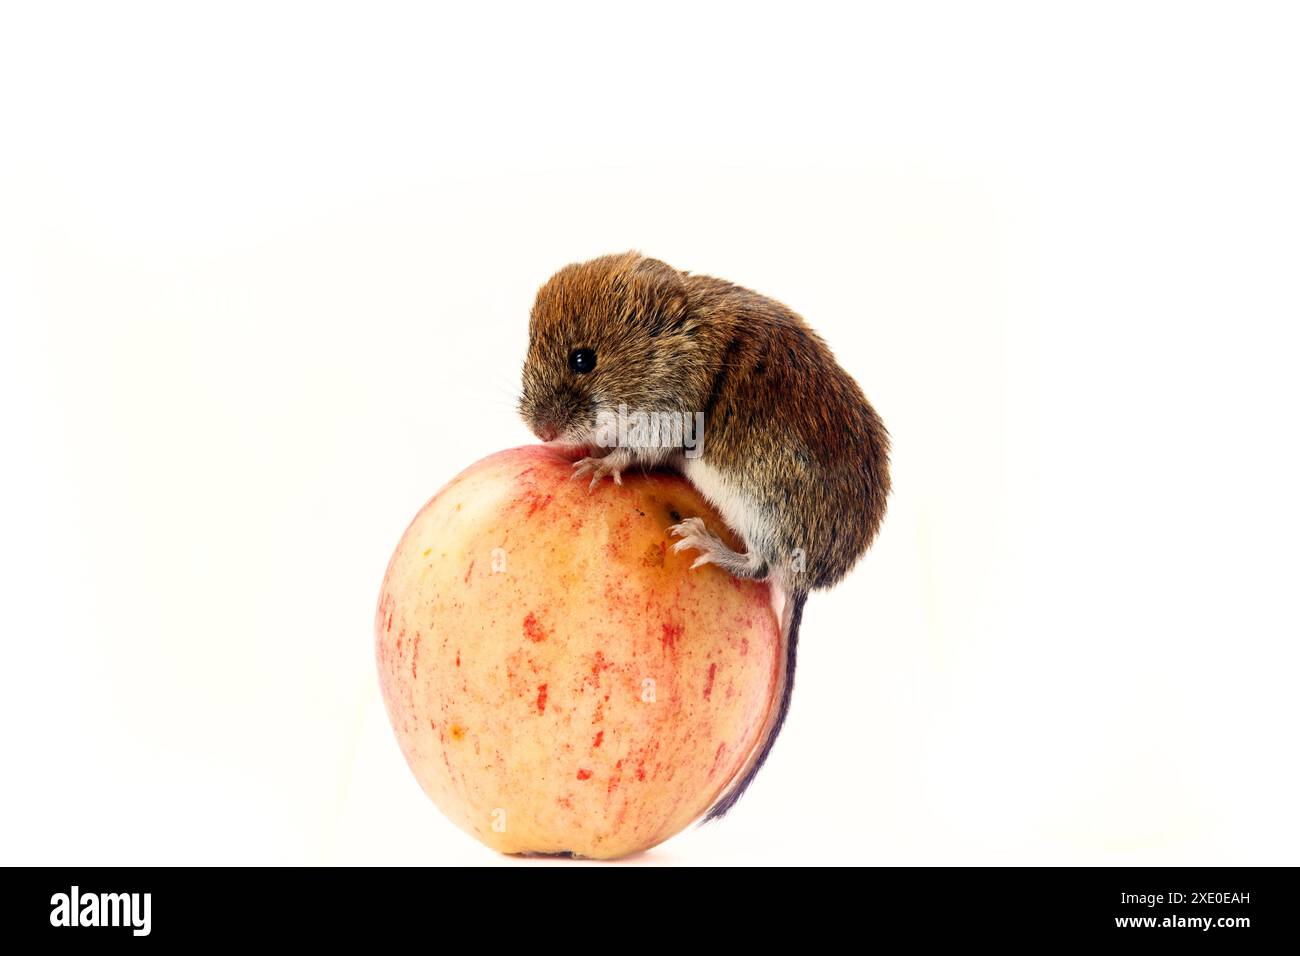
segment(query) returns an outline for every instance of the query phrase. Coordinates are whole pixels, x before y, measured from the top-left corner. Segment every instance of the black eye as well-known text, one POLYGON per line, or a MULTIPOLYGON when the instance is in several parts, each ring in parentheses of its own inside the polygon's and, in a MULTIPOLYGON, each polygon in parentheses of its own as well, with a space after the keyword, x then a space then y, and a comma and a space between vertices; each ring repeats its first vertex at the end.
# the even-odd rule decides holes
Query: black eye
POLYGON ((596 353, 590 348, 581 348, 571 352, 569 356, 569 367, 574 373, 585 374, 591 372, 596 367, 596 353))

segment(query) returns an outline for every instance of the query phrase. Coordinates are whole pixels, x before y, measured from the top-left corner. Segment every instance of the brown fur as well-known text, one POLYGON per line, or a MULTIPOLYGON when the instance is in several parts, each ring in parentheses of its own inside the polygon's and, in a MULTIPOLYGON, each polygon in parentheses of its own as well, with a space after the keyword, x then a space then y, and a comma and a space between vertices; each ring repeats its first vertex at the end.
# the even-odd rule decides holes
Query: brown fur
POLYGON ((738 476, 755 505, 771 516, 776 537, 764 557, 776 567, 799 548, 805 553, 806 571, 795 586, 803 590, 827 587, 840 580, 867 549, 882 523, 889 491, 888 435, 879 417, 818 335, 792 310, 768 297, 719 279, 682 272, 631 251, 564 267, 540 289, 532 313, 521 412, 530 425, 580 430, 589 427, 600 404, 705 414, 703 460, 718 469, 738 476), (581 377, 568 370, 568 353, 583 346, 597 351, 597 369, 581 377))
POLYGON ((589 444, 598 412, 624 404, 631 410, 704 413, 703 470, 677 452, 658 450, 608 451, 602 462, 676 465, 720 486, 715 490, 750 527, 746 555, 736 555, 719 542, 691 538, 690 519, 671 530, 684 538, 677 546, 711 551, 714 562, 738 575, 770 578, 785 594, 779 685, 760 740, 741 771, 708 812, 706 820, 719 819, 734 806, 764 764, 783 725, 791 701, 801 618, 808 591, 830 586, 843 577, 869 546, 881 524, 889 491, 888 436, 880 418, 819 337, 789 307, 721 279, 684 273, 631 251, 564 267, 541 288, 533 308, 520 411, 537 433, 570 444, 589 444), (578 375, 568 368, 571 351, 590 348, 597 354, 594 371, 578 375))

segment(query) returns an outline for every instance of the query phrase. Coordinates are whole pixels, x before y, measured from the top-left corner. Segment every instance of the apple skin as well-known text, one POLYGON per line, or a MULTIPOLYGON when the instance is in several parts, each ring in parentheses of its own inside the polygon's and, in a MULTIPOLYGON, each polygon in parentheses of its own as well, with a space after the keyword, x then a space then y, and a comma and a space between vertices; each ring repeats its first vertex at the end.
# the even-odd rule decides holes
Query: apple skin
POLYGON ((777 689, 780 635, 767 584, 735 579, 710 564, 691 570, 696 552, 674 553, 668 528, 682 517, 698 516, 733 547, 742 547, 711 506, 681 477, 667 473, 624 473, 622 487, 606 479, 589 492, 587 479, 571 480, 573 458, 540 444, 498 452, 469 467, 428 501, 405 532, 386 572, 376 615, 376 651, 382 694, 402 752, 424 791, 454 824, 501 852, 615 858, 647 849, 677 833, 706 811, 736 775, 757 741, 777 689))

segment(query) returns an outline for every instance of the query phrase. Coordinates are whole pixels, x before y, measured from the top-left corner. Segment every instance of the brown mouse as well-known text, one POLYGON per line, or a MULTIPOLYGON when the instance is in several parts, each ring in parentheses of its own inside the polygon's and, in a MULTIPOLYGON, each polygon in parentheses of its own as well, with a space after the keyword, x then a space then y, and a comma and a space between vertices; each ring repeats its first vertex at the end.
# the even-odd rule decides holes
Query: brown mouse
POLYGON ((681 539, 674 548, 699 550, 694 566, 712 562, 736 576, 769 580, 774 586, 785 650, 778 699, 758 744, 734 783, 711 808, 706 819, 718 819, 734 805, 763 764, 781 728, 791 700, 800 620, 808 591, 838 583, 868 548, 882 523, 890 486, 888 432, 852 377, 839 366, 828 347, 799 315, 779 302, 720 279, 680 271, 654 259, 630 252, 565 266, 541 287, 532 310, 519 412, 541 440, 598 452, 575 463, 575 474, 592 473, 592 484, 632 467, 669 467, 679 471, 710 501, 745 544, 745 553, 734 552, 697 518, 687 518, 670 530, 681 539), (622 429, 614 443, 610 424, 638 411, 686 423, 679 436, 665 426, 652 435, 644 428, 622 429), (694 422, 703 422, 697 437, 689 431, 694 422))

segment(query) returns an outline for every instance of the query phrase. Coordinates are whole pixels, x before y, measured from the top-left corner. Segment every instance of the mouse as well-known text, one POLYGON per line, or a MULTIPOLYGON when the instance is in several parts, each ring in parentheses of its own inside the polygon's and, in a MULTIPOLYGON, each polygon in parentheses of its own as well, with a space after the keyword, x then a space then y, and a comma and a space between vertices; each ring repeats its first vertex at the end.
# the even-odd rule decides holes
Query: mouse
POLYGON ((633 250, 563 266, 540 287, 532 307, 519 406, 520 416, 540 440, 560 448, 583 449, 572 467, 594 489, 604 478, 620 484, 624 470, 666 468, 679 472, 712 504, 745 547, 736 552, 693 515, 670 527, 674 550, 696 552, 693 569, 710 563, 739 578, 768 581, 781 634, 776 695, 757 741, 738 774, 705 813, 705 822, 723 817, 744 794, 767 759, 790 710, 803 609, 809 592, 838 584, 867 550, 881 527, 890 491, 890 437, 879 415, 818 334, 787 305, 723 279, 681 270, 633 250), (688 428, 610 428, 638 412, 687 424, 688 428))

